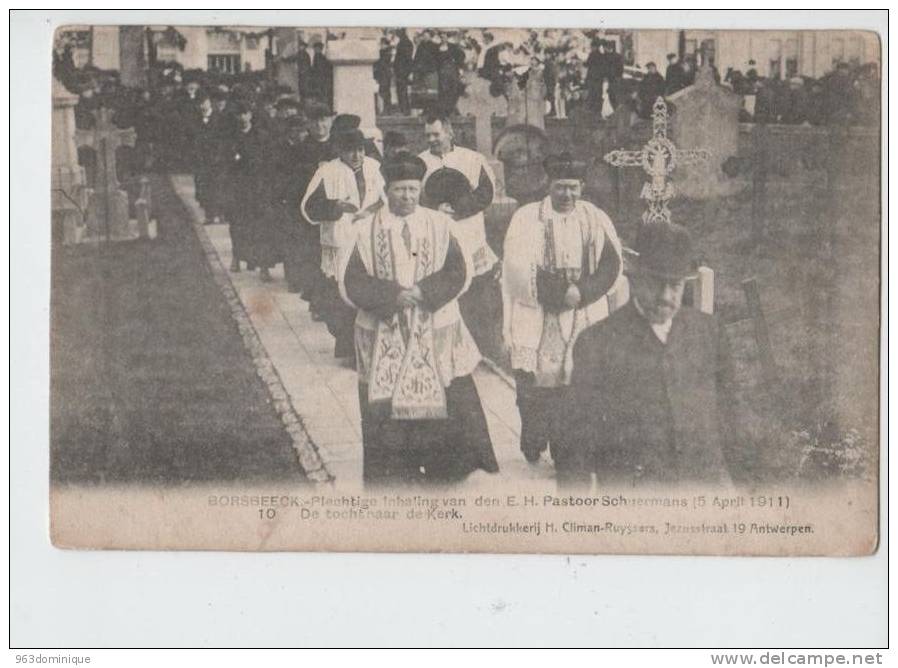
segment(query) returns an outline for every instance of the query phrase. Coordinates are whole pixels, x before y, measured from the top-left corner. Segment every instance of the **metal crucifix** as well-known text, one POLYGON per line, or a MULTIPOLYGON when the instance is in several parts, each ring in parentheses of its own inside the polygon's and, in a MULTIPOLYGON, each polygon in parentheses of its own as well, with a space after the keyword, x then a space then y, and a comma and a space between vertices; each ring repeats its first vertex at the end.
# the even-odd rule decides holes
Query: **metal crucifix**
POLYGON ((667 136, 668 126, 668 116, 667 105, 663 97, 658 97, 653 106, 652 122, 653 126, 653 136, 641 150, 614 150, 604 156, 605 161, 616 167, 640 167, 651 177, 651 181, 645 183, 639 197, 648 201, 648 207, 642 217, 644 223, 671 223, 671 213, 667 205, 675 192, 673 184, 667 181, 667 176, 680 165, 695 164, 709 160, 712 152, 704 149, 679 150, 667 136))

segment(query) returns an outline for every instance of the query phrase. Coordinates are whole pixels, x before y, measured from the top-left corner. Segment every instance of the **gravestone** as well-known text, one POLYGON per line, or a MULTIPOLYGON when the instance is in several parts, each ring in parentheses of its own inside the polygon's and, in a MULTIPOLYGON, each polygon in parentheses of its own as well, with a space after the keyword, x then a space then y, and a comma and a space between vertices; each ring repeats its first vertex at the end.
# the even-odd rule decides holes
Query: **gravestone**
POLYGON ((708 149, 712 155, 712 159, 689 170, 678 173, 675 179, 678 192, 689 198, 703 200, 733 195, 746 185, 727 177, 721 168, 727 159, 738 154, 739 128, 739 113, 743 103, 740 96, 717 84, 710 66, 703 66, 698 70, 694 84, 667 97, 674 110, 672 121, 672 137, 677 146, 685 150, 701 147, 708 149))
POLYGON ((83 230, 88 198, 85 169, 78 164, 77 147, 75 143, 75 123, 74 108, 78 101, 78 97, 67 90, 55 77, 52 82, 51 201, 51 216, 53 228, 53 239, 57 241, 73 242, 79 229, 83 230))
POLYGON ((475 128, 476 150, 483 155, 491 156, 493 147, 492 134, 492 120, 494 116, 504 117, 508 116, 508 104, 506 99, 503 95, 493 96, 490 91, 490 82, 474 73, 464 73, 465 94, 458 100, 457 107, 460 114, 467 116, 473 116, 475 120, 475 128))
POLYGON ((490 82, 472 73, 467 73, 465 77, 465 94, 458 100, 457 107, 460 114, 474 117, 475 137, 475 146, 478 153, 487 157, 496 178, 496 186, 495 199, 504 198, 506 193, 505 187, 504 164, 493 155, 493 144, 492 121, 494 116, 506 116, 508 112, 508 105, 504 96, 493 96, 490 92, 490 82))
POLYGON ((465 93, 456 104, 460 114, 475 117, 475 144, 477 152, 486 157, 495 177, 495 189, 492 205, 484 212, 485 226, 488 241, 495 252, 500 255, 506 229, 517 206, 517 201, 507 195, 504 163, 498 159, 493 151, 492 121, 494 116, 503 116, 507 114, 507 103, 504 96, 493 96, 490 92, 490 82, 472 73, 466 73, 465 78, 465 93))
POLYGON ((523 88, 515 79, 505 87, 509 102, 506 126, 494 142, 494 153, 504 165, 508 193, 523 203, 534 201, 544 195, 548 184, 543 165, 544 159, 552 150, 545 132, 545 87, 541 70, 531 68, 523 88))
POLYGON ((121 189, 116 170, 116 150, 123 146, 135 146, 136 134, 133 128, 121 129, 113 124, 111 111, 101 107, 95 114, 96 121, 94 128, 74 131, 74 145, 92 149, 97 156, 96 171, 93 181, 96 187, 88 192, 86 215, 83 227, 70 240, 75 243, 83 241, 122 241, 140 238, 154 238, 156 234, 155 225, 148 219, 148 211, 140 212, 139 220, 131 220, 129 216, 129 202, 127 193, 121 189))
POLYGON ((535 67, 528 72, 525 87, 520 87, 514 79, 506 88, 508 97, 508 125, 527 124, 545 131, 546 91, 542 71, 535 67))
POLYGON ((116 150, 121 146, 135 146, 136 134, 133 128, 123 130, 118 128, 112 123, 110 110, 102 107, 95 113, 96 121, 95 128, 75 131, 75 139, 78 146, 91 148, 97 155, 96 172, 94 180, 95 190, 90 194, 88 211, 87 232, 89 236, 110 240, 130 238, 128 196, 119 186, 116 167, 116 150))

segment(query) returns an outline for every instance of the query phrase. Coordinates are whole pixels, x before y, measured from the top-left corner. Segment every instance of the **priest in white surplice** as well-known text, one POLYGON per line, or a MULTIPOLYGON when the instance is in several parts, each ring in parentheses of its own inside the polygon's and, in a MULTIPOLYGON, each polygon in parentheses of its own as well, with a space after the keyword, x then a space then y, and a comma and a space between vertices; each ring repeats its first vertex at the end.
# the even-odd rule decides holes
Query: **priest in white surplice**
POLYGON ((609 311, 608 294, 616 289, 621 277, 621 246, 611 220, 604 212, 581 198, 585 165, 565 154, 547 158, 545 165, 550 184, 548 196, 541 201, 522 206, 512 217, 504 244, 502 279, 503 303, 503 335, 510 352, 517 390, 517 401, 522 421, 521 448, 528 462, 536 462, 548 446, 553 457, 557 459, 558 435, 565 425, 559 424, 560 406, 565 386, 570 380, 572 350, 577 336, 584 328, 606 317, 609 311))
POLYGON ((349 129, 333 136, 338 155, 336 159, 322 163, 312 178, 301 204, 301 210, 306 220, 320 228, 321 271, 325 277, 318 296, 322 316, 335 340, 335 358, 351 358, 353 354, 353 329, 354 312, 340 297, 337 282, 355 241, 356 227, 360 220, 382 205, 383 185, 379 162, 365 155, 365 137, 359 129, 349 129))
POLYGON ((468 254, 473 265, 473 276, 478 277, 490 272, 498 260, 488 244, 484 224, 484 211, 492 204, 495 189, 493 173, 485 157, 476 151, 455 145, 453 129, 448 116, 438 114, 426 117, 425 134, 429 149, 419 154, 427 169, 423 182, 425 195, 422 199, 422 204, 445 213, 454 220, 453 231, 464 251, 468 254))
POLYGON ((356 307, 355 337, 364 456, 363 476, 367 483, 448 482, 460 480, 479 468, 493 473, 498 470, 478 392, 471 375, 480 360, 479 351, 460 315, 457 298, 469 283, 469 262, 452 232, 452 220, 445 214, 417 206, 426 165, 408 152, 382 164, 387 205, 359 223, 355 247, 347 263, 341 287, 345 299, 356 307))
POLYGON ((494 277, 498 259, 488 243, 485 226, 485 211, 493 202, 495 191, 494 175, 485 157, 476 151, 456 145, 453 127, 447 115, 435 113, 425 117, 425 135, 429 148, 418 155, 428 168, 424 178, 421 202, 423 206, 442 211, 453 219, 453 232, 472 265, 470 284, 459 299, 462 316, 471 327, 478 344, 488 347, 498 334, 488 322, 497 319, 500 306, 500 292, 494 277))

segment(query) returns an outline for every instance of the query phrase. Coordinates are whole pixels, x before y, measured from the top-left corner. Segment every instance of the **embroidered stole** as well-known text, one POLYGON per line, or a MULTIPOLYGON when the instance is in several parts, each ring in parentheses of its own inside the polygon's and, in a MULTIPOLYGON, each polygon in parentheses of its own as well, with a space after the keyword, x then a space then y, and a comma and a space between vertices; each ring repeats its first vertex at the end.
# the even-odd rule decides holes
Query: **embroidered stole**
MULTIPOLYGON (((380 320, 377 325, 368 381, 368 398, 370 403, 391 401, 391 418, 405 420, 438 419, 447 417, 446 394, 437 364, 432 313, 416 307, 404 309, 394 315, 390 321, 380 320)), ((397 281, 396 260, 397 244, 404 244, 400 230, 385 229, 380 211, 374 217, 371 227, 372 260, 376 277, 384 280, 397 281)), ((435 230, 431 229, 430 235, 412 235, 412 253, 415 259, 414 276, 415 283, 437 270, 436 263, 437 244, 435 230)))
MULTIPOLYGON (((586 325, 586 315, 580 308, 558 313, 544 312, 542 335, 538 346, 536 376, 540 379, 553 379, 552 385, 568 382, 572 365, 573 346, 579 333, 586 325)), ((582 236, 582 226, 578 224, 578 234, 582 237, 577 259, 568 256, 571 249, 557 243, 556 236, 556 220, 547 214, 545 201, 540 207, 540 218, 544 224, 544 242, 543 269, 556 274, 564 273, 569 281, 574 282, 585 272, 593 271, 597 258, 592 257, 592 244, 582 236), (590 250, 587 266, 581 266, 584 247, 590 250)))

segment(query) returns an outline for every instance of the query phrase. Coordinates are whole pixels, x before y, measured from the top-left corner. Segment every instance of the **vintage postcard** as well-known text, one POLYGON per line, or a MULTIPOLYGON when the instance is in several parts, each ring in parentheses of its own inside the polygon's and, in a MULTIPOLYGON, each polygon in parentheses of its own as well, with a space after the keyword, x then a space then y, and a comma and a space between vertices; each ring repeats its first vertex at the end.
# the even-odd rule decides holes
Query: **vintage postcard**
POLYGON ((876 32, 838 30, 549 29, 223 25, 67 25, 56 30, 52 66, 51 539, 60 548, 867 556, 878 547, 880 461, 881 46, 876 32))

